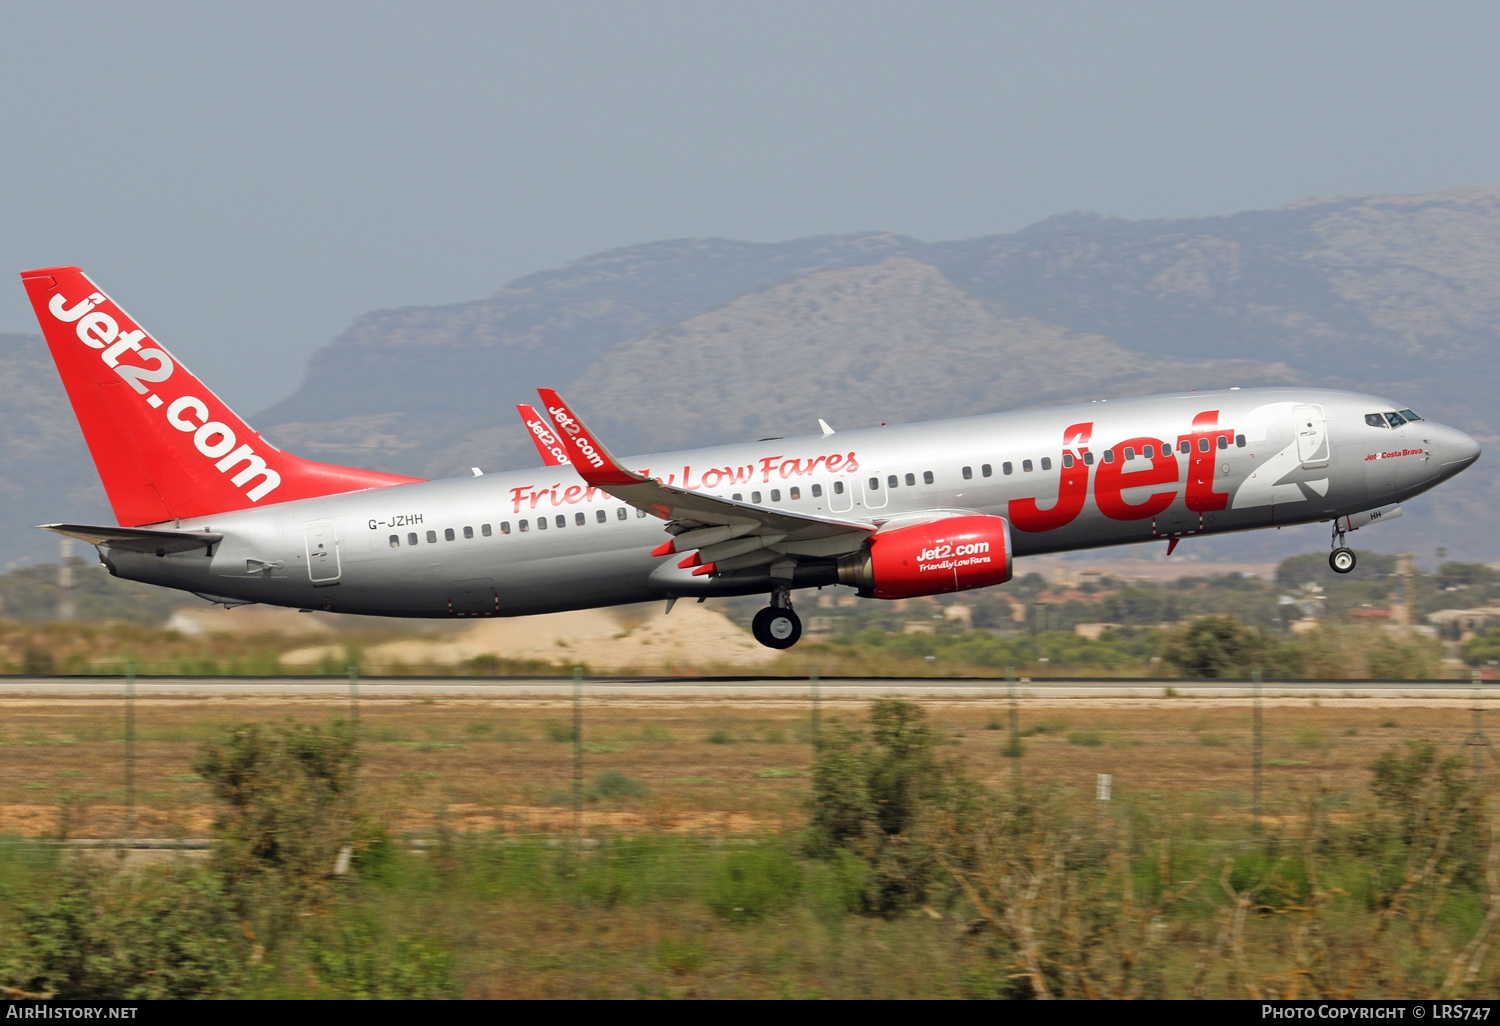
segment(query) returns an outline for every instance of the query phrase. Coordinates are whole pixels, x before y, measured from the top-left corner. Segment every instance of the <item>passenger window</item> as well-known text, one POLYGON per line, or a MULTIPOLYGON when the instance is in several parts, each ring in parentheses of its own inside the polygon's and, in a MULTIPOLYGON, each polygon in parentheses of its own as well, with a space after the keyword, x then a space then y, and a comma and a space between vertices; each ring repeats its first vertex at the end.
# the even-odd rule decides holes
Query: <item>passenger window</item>
POLYGON ((840 495, 844 493, 844 483, 840 480, 836 480, 833 484, 833 488, 834 494, 838 494, 840 495))
POLYGON ((1143 457, 1147 459, 1153 459, 1155 454, 1153 445, 1147 445, 1143 446, 1142 453, 1143 457))
POLYGON ((812 497, 822 497, 823 491, 821 484, 814 484, 811 489, 812 497))
POLYGON ((1007 461, 1002 464, 1002 473, 1008 476, 1012 474, 1014 469, 1012 462, 1007 461))
POLYGON ((762 500, 762 494, 758 491, 753 491, 751 494, 751 503, 760 504, 762 500))
POLYGON ((770 494, 772 503, 781 502, 781 494, 779 489, 773 489, 770 494))
POLYGON ((483 537, 491 537, 493 533, 491 525, 487 523, 481 525, 481 533, 483 537))
POLYGON ((800 499, 800 488, 795 486, 790 489, 790 499, 795 501, 800 499))
POLYGON ((1050 457, 1045 457, 1040 460, 1042 470, 1046 471, 1052 469, 1052 462, 1050 457))
POLYGON ((1103 462, 1107 464, 1112 464, 1114 461, 1114 449, 1106 449, 1103 454, 1103 462))
POLYGON ((415 533, 408 533, 408 545, 414 546, 418 544, 418 535, 415 533))
POLYGON ((566 517, 563 515, 557 515, 555 518, 555 523, 557 528, 562 528, 566 526, 566 517))
POLYGON ((601 509, 596 510, 596 521, 602 524, 607 522, 607 512, 601 508, 601 509))
POLYGON ((646 514, 645 510, 638 507, 636 509, 636 514, 637 518, 644 518, 646 514))
POLYGON ((1398 428, 1404 425, 1404 420, 1399 414, 1392 412, 1384 415, 1392 428, 1398 428))
POLYGON ((1236 446, 1242 448, 1246 446, 1246 436, 1243 434, 1236 434, 1236 446))
POLYGON ((1027 459, 1022 461, 1022 468, 1023 472, 1032 472, 1034 468, 1031 460, 1027 459))
POLYGON ((930 485, 934 484, 934 479, 933 472, 929 471, 923 472, 923 480, 925 484, 930 485))
POLYGON ((521 519, 518 524, 520 533, 526 533, 529 529, 529 521, 525 519, 521 519))
POLYGON ((962 478, 965 480, 972 480, 972 468, 968 466, 964 466, 962 469, 962 478))
POLYGON ((426 539, 428 543, 435 543, 437 539, 436 532, 434 531, 426 531, 426 539))
POLYGON ((899 484, 899 478, 895 475, 889 475, 887 478, 887 488, 896 488, 899 484))
POLYGON ((992 476, 992 466, 988 464, 984 464, 981 468, 981 473, 983 477, 987 478, 992 476))
POLYGON ((1386 428, 1387 424, 1381 414, 1376 413, 1365 415, 1365 423, 1369 426, 1379 428, 1386 428))
POLYGON ((1220 450, 1225 450, 1228 446, 1228 438, 1224 435, 1219 435, 1217 439, 1217 448, 1220 450))
POLYGON ((465 539, 474 539, 474 531, 472 526, 466 526, 463 530, 463 535, 465 539))
POLYGON ((509 522, 501 522, 500 529, 502 535, 508 535, 511 531, 509 522))
POLYGON ((584 526, 586 523, 586 514, 581 511, 575 512, 575 526, 584 526))
POLYGON ((1064 469, 1071 469, 1074 465, 1074 458, 1071 453, 1065 453, 1062 459, 1062 465, 1064 469))
POLYGON ((540 517, 536 519, 536 525, 538 530, 544 530, 548 529, 548 523, 546 517, 540 517))
POLYGON ((1409 422, 1417 422, 1423 420, 1411 410, 1403 410, 1399 413, 1409 422))
POLYGON ((743 497, 742 493, 734 493, 731 497, 733 501, 743 501, 743 497))
POLYGON ((1179 446, 1179 451, 1183 454, 1189 454, 1191 451, 1191 442, 1185 439, 1180 441, 1179 446))
POLYGON ((391 535, 389 538, 389 546, 392 548, 400 548, 400 539, 399 535, 391 535))
POLYGON ((907 473, 904 478, 906 486, 911 487, 915 485, 915 476, 911 473, 907 473))
POLYGON ((622 521, 627 519, 628 515, 626 507, 620 507, 617 511, 617 519, 622 521))
POLYGON ((456 537, 454 529, 449 528, 444 530, 444 537, 446 541, 454 541, 456 537))
POLYGON ((871 477, 868 481, 868 486, 871 491, 878 491, 880 486, 880 481, 878 477, 871 477))
POLYGON ((1125 461, 1132 461, 1135 457, 1135 451, 1133 447, 1126 446, 1123 451, 1125 461))
POLYGON ((1093 466, 1095 460, 1093 452, 1085 452, 1083 455, 1083 461, 1086 466, 1093 466))
POLYGON ((1198 441, 1198 450, 1202 453, 1206 453, 1210 451, 1210 443, 1207 437, 1200 437, 1198 441))

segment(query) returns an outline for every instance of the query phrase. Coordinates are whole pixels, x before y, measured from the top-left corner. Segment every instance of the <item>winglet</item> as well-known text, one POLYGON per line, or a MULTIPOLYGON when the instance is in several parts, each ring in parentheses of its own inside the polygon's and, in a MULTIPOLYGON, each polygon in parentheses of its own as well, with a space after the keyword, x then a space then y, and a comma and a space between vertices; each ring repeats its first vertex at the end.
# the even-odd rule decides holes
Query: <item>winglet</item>
POLYGON ((545 466, 553 466, 566 465, 570 463, 568 456, 551 424, 546 421, 530 404, 518 404, 517 409, 545 466))
POLYGON ((648 482, 649 479, 625 469, 583 423, 553 389, 538 389, 544 407, 558 428, 558 435, 574 467, 587 483, 596 487, 621 486, 648 482))

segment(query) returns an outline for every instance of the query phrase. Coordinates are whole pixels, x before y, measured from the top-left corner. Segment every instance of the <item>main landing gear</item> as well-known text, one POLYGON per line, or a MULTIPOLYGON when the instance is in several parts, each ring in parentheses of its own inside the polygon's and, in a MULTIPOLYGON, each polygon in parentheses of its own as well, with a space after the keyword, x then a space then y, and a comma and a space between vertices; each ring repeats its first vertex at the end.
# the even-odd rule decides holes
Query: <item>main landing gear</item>
POLYGON ((1339 530, 1335 521, 1331 543, 1335 545, 1329 556, 1329 565, 1336 572, 1340 574, 1348 574, 1355 569, 1357 561, 1354 551, 1344 545, 1344 538, 1345 532, 1339 530))
POLYGON ((791 607, 789 589, 778 589, 772 593, 771 605, 759 611, 752 620, 752 634, 759 643, 767 647, 782 650, 792 647, 800 638, 802 631, 800 619, 791 607))

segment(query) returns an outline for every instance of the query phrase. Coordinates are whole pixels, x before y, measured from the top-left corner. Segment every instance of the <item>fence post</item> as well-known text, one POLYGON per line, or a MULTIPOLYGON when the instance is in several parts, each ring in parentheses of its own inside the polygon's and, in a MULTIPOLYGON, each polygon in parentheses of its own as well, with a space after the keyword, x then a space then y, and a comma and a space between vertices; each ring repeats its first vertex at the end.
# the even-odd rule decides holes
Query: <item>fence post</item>
POLYGON ((1263 742, 1262 691, 1262 675, 1260 667, 1252 669, 1253 691, 1252 769, 1253 779, 1253 821, 1255 830, 1259 831, 1262 815, 1262 764, 1263 742))
POLYGON ((819 672, 818 667, 812 665, 809 669, 809 681, 812 705, 811 718, 811 724, 812 744, 815 757, 820 753, 821 747, 819 672))
POLYGON ((582 724, 582 667, 573 667, 573 764, 572 797, 575 839, 581 840, 582 767, 583 749, 582 724))
POLYGON ((351 662, 348 666, 348 675, 351 725, 357 729, 360 717, 359 710, 358 685, 358 665, 351 662))
POLYGON ((1484 770, 1483 752, 1489 751, 1492 757, 1497 758, 1483 729, 1482 717, 1483 707, 1482 677, 1480 671, 1474 670, 1471 677, 1474 687, 1471 707, 1472 729, 1470 735, 1466 738, 1465 745, 1473 748, 1472 769, 1476 787, 1483 776, 1484 770))
POLYGON ((1016 790, 1019 791, 1022 779, 1020 762, 1021 752, 1021 744, 1019 732, 1019 714, 1016 682, 1014 666, 1006 666, 1006 674, 1009 708, 1009 741, 1007 751, 1013 762, 1013 773, 1016 790))
POLYGON ((127 664, 125 695, 126 702, 125 715, 125 779, 126 835, 127 841, 134 841, 136 816, 135 807, 134 779, 135 715, 134 705, 135 687, 135 666, 132 662, 127 664))

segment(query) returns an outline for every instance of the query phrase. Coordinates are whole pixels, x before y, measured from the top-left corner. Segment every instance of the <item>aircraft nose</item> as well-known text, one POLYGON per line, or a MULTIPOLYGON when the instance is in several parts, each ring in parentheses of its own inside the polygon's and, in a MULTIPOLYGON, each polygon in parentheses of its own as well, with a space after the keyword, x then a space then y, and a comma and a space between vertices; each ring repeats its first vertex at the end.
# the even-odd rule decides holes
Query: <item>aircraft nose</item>
POLYGON ((1466 468, 1477 460, 1481 453, 1481 448, 1475 439, 1463 432, 1453 428, 1443 427, 1438 440, 1440 470, 1444 477, 1452 476, 1466 468))

